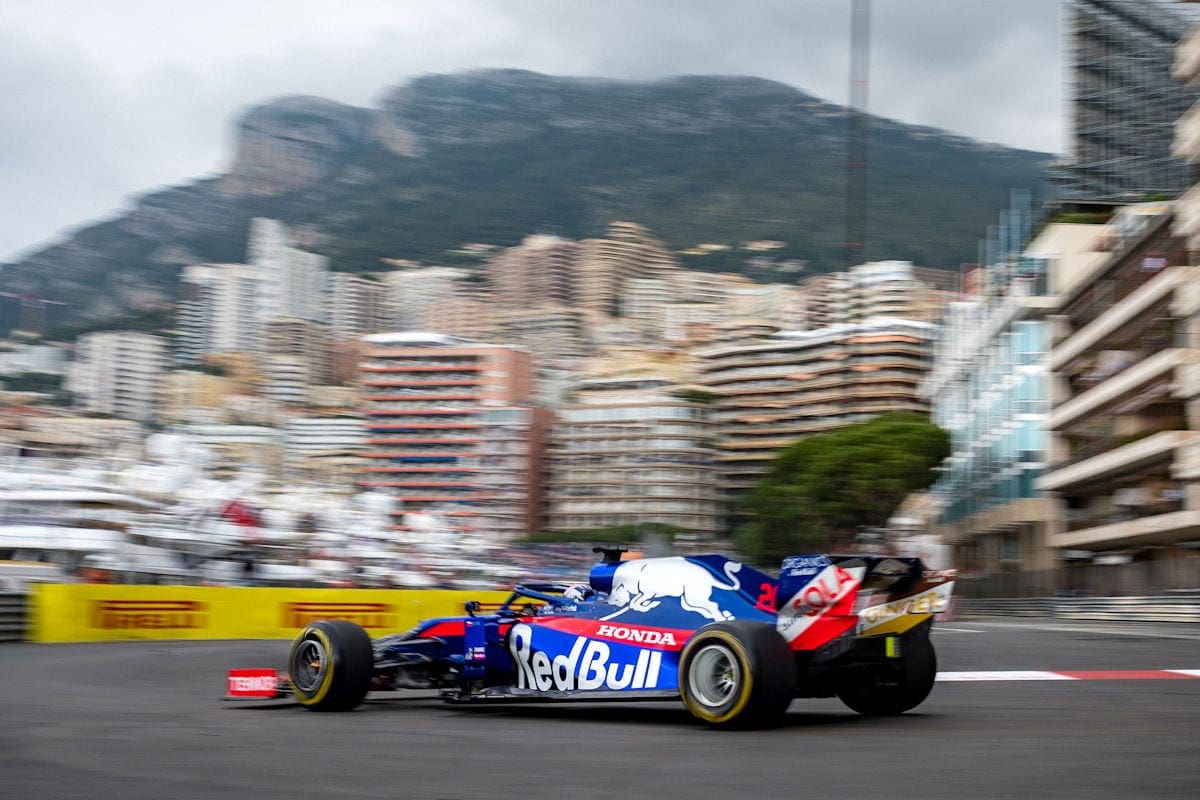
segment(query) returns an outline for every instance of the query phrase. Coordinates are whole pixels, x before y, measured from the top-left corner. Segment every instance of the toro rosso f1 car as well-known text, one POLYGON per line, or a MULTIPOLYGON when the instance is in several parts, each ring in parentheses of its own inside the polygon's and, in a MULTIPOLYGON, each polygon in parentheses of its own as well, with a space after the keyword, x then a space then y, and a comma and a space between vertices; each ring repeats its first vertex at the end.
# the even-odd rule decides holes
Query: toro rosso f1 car
POLYGON ((492 609, 468 602, 464 616, 426 620, 407 632, 371 639, 363 628, 346 620, 320 620, 307 625, 292 642, 286 672, 274 682, 275 696, 293 695, 300 704, 314 711, 347 711, 360 705, 369 691, 432 689, 451 702, 620 700, 680 698, 691 715, 713 727, 762 726, 778 721, 795 697, 838 697, 853 710, 868 715, 898 715, 922 703, 933 687, 938 666, 929 634, 935 614, 947 610, 956 572, 930 571, 915 557, 805 555, 785 558, 778 579, 720 555, 622 560, 623 550, 596 548, 605 558, 591 569, 589 584, 518 583, 506 601, 492 609))

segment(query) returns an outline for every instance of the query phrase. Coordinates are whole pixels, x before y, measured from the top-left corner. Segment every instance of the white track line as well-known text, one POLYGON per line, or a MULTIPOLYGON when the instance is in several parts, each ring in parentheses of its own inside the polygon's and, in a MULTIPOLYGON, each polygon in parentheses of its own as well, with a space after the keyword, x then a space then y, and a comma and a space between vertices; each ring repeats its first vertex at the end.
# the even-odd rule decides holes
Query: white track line
POLYGON ((1066 671, 1018 670, 939 672, 937 676, 937 682, 984 682, 1007 681, 1068 681, 1091 680, 1144 680, 1167 679, 1200 679, 1200 669, 1167 670, 1155 669, 1134 669, 1132 670, 1070 670, 1066 671))
POLYGON ((975 671, 939 672, 937 676, 937 682, 1004 681, 1039 681, 1076 680, 1073 678, 1049 671, 1027 670, 1003 670, 1001 671, 975 671))

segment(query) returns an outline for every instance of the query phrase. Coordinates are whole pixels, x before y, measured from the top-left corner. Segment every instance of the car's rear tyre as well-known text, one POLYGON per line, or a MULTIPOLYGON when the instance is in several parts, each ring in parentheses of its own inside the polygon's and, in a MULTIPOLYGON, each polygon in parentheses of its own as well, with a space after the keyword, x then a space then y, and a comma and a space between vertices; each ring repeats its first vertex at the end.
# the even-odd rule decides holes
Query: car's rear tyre
POLYGON ((361 626, 347 620, 320 620, 309 624, 294 640, 289 653, 287 667, 293 694, 300 704, 313 711, 349 711, 360 705, 367 694, 373 670, 374 660, 371 638, 361 626))
POLYGON ((897 715, 916 707, 927 698, 936 680, 937 662, 935 651, 926 630, 901 639, 901 658, 847 677, 838 688, 837 695, 846 706, 861 714, 875 716, 897 715))
POLYGON ((791 649, 771 624, 753 621, 738 620, 711 624, 700 630, 688 641, 681 654, 679 673, 680 693, 685 706, 692 715, 711 726, 722 728, 763 726, 777 723, 785 713, 795 693, 796 672, 795 657, 791 649))

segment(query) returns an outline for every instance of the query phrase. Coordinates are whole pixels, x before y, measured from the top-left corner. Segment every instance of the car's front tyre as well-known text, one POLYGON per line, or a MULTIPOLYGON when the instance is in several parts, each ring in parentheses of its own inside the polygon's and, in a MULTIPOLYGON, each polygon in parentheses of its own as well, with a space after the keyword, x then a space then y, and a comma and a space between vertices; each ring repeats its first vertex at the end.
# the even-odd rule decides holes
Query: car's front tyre
POLYGON ((293 695, 302 706, 315 711, 349 711, 362 703, 369 689, 374 663, 372 643, 369 634, 360 626, 347 620, 318 620, 303 629, 293 642, 288 657, 287 667, 293 695))
POLYGON ((686 644, 681 654, 679 673, 680 693, 685 706, 692 715, 713 727, 757 727, 777 723, 789 706, 795 691, 795 655, 771 624, 744 620, 712 623, 697 632, 686 644))

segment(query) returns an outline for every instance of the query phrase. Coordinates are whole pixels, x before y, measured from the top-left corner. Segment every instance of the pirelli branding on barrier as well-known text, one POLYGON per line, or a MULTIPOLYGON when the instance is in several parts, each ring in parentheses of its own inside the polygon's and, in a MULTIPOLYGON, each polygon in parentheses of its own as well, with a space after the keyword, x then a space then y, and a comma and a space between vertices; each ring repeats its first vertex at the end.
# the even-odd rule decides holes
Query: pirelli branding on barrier
POLYGON ((421 590, 312 589, 107 585, 97 584, 39 584, 31 601, 30 640, 48 642, 97 641, 132 639, 289 639, 308 623, 318 619, 343 619, 356 622, 375 636, 407 629, 422 619, 462 615, 464 603, 473 600, 486 604, 501 602, 508 593, 467 591, 421 590))
POLYGON ((281 625, 286 628, 299 629, 314 621, 322 619, 342 619, 354 622, 365 628, 396 629, 397 610, 389 603, 295 602, 283 604, 281 625))
POLYGON ((204 629, 208 621, 206 603, 188 600, 92 600, 92 627, 102 630, 146 629, 151 630, 182 629, 204 629))

